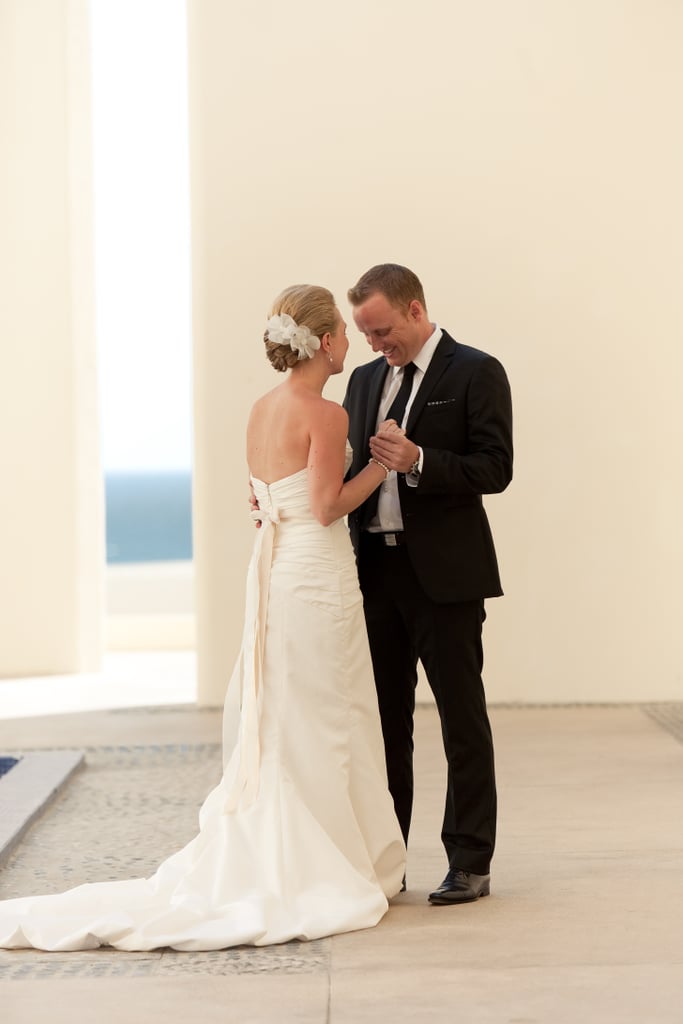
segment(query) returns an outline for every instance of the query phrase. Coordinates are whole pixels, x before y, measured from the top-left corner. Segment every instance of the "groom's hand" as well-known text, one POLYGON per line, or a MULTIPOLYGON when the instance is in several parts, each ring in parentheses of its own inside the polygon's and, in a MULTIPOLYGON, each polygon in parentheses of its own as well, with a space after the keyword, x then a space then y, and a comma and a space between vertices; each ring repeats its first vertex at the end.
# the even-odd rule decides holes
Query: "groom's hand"
POLYGON ((408 472, 419 456, 419 447, 406 437, 404 431, 390 430, 383 430, 383 423, 375 436, 370 437, 370 449, 372 456, 392 470, 404 473, 408 472))
POLYGON ((250 514, 255 523, 257 529, 261 527, 262 521, 259 515, 259 504, 254 492, 253 487, 250 482, 249 491, 250 514))

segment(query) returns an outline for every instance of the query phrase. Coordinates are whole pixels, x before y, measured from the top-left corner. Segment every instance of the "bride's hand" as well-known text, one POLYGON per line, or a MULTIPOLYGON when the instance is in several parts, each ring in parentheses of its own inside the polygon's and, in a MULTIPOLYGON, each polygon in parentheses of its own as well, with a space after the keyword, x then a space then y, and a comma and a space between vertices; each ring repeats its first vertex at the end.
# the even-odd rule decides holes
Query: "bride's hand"
POLYGON ((394 419, 388 419, 379 424, 377 429, 377 433, 397 433, 401 435, 405 435, 405 430, 399 426, 394 419))

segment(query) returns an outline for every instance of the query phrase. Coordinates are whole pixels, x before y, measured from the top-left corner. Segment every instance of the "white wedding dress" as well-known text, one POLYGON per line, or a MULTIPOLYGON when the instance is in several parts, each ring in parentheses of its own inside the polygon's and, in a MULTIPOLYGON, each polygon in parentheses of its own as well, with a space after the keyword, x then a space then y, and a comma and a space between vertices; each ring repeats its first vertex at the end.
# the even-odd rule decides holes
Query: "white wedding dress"
POLYGON ((75 950, 108 945, 123 950, 148 950, 160 947, 205 951, 241 944, 265 945, 295 939, 309 939, 374 926, 387 911, 387 900, 400 890, 405 864, 405 848, 387 788, 382 739, 355 563, 347 530, 341 519, 325 529, 314 519, 309 506, 306 469, 270 485, 252 480, 263 518, 249 568, 243 646, 226 698, 223 778, 201 807, 198 836, 165 861, 150 878, 85 884, 60 894, 0 901, 0 947, 75 950), (236 715, 230 713, 231 695, 235 695, 236 715))

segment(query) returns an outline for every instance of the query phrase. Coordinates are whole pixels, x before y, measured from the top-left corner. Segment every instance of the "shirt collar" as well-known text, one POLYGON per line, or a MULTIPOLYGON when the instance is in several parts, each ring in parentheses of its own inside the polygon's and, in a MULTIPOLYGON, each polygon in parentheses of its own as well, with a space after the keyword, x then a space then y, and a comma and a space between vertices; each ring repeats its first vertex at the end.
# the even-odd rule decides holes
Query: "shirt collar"
MULTIPOLYGON (((417 368, 424 374, 428 368, 437 346, 442 337, 443 332, 437 324, 433 324, 434 330, 412 361, 417 368)), ((398 373, 401 367, 393 367, 393 374, 391 380, 398 373)))

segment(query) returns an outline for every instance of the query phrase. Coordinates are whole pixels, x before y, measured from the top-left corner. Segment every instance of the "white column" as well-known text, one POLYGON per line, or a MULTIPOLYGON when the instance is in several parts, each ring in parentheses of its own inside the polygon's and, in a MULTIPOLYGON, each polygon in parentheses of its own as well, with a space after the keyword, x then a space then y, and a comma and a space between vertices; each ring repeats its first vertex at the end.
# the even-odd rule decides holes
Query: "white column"
POLYGON ((0 0, 0 135, 3 156, 0 165, 0 274, 3 296, 0 306, 0 342, 2 346, 0 385, 0 676, 60 673, 97 669, 100 661, 104 557, 102 476, 100 470, 94 330, 88 0, 0 0))
POLYGON ((198 2, 188 4, 190 101, 189 114, 192 207, 194 415, 193 512, 198 687, 198 704, 220 705, 239 646, 243 622, 245 573, 255 528, 248 517, 248 492, 244 445, 246 418, 256 388, 262 390, 270 379, 257 335, 265 319, 244 323, 255 298, 257 310, 265 316, 270 287, 259 280, 258 267, 252 277, 249 297, 243 287, 240 246, 234 246, 229 225, 237 201, 228 172, 233 150, 226 104, 232 104, 234 77, 227 70, 221 41, 232 34, 232 5, 198 2), (265 382, 258 385, 259 369, 265 382))

